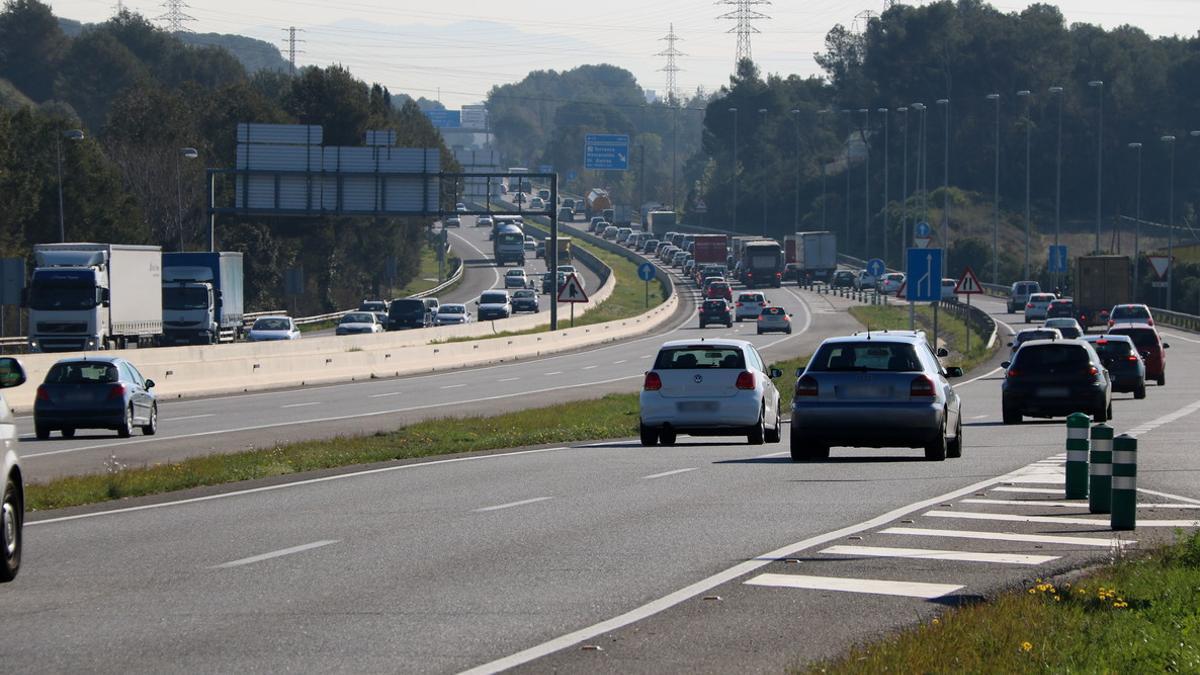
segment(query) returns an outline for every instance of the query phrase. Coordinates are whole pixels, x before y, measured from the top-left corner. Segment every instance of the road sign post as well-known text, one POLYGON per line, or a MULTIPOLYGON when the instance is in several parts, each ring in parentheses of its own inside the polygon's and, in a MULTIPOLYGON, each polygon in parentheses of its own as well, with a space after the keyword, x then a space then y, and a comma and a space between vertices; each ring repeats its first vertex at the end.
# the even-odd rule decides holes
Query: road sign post
POLYGON ((649 283, 656 275, 654 265, 648 261, 641 264, 638 269, 638 277, 645 282, 645 306, 648 310, 649 298, 649 283))
POLYGON ((967 313, 966 349, 969 354, 970 348, 971 329, 969 320, 971 304, 971 296, 975 294, 979 294, 983 292, 983 288, 977 277, 968 265, 964 271, 963 275, 956 284, 955 291, 955 295, 966 295, 967 313))
POLYGON ((917 222, 913 231, 914 240, 913 245, 917 248, 926 248, 929 244, 932 237, 932 230, 928 222, 917 222))
POLYGON ((592 170, 619 170, 623 171, 628 169, 629 149, 630 139, 628 135, 614 134, 587 134, 585 138, 584 151, 584 168, 592 170))
MULTIPOLYGON (((910 304, 910 325, 915 331, 915 304, 919 302, 935 303, 940 301, 942 268, 942 250, 936 249, 910 248, 906 254, 906 298, 910 304)), ((936 323, 933 347, 937 346, 936 323)))
POLYGON ((583 289, 582 284, 576 275, 572 274, 567 274, 563 284, 558 290, 557 301, 571 304, 571 326, 574 327, 574 307, 576 303, 585 303, 589 301, 587 296, 583 289))

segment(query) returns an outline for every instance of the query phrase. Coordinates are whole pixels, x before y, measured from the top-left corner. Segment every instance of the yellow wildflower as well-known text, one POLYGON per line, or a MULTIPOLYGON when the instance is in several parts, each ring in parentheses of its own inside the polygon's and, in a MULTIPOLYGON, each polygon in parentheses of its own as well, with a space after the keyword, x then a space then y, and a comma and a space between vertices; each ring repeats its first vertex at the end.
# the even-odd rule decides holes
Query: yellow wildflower
POLYGON ((1033 645, 1030 642, 1026 641, 1021 644, 1021 649, 1025 652, 1029 652, 1033 649, 1033 645))

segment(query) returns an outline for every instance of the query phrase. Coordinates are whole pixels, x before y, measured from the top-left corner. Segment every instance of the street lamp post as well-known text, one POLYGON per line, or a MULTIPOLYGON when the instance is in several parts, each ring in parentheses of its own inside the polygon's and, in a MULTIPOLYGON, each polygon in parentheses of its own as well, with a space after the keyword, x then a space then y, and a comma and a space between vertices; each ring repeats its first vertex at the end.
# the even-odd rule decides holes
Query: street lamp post
POLYGON ((998 235, 999 213, 999 182, 1000 160, 1000 94, 993 93, 986 96, 987 99, 993 101, 995 105, 994 179, 993 240, 992 263, 992 284, 998 284, 998 235))
POLYGON ((897 108, 897 111, 904 114, 904 145, 903 152, 902 185, 901 236, 900 249, 902 257, 905 249, 910 245, 910 240, 908 234, 908 208, 907 204, 908 188, 907 182, 908 174, 908 114, 909 108, 905 106, 897 108))
POLYGON ((865 117, 860 135, 863 142, 865 154, 864 191, 864 238, 863 255, 864 259, 869 258, 869 228, 871 216, 869 183, 870 177, 870 142, 867 136, 870 124, 869 119, 869 109, 864 108, 857 111, 865 117))
POLYGON ((1161 136, 1161 141, 1168 144, 1169 150, 1170 162, 1168 189, 1168 217, 1167 222, 1168 236, 1166 286, 1166 309, 1172 312, 1172 302, 1173 250, 1173 231, 1175 168, 1175 145, 1176 137, 1172 135, 1161 136))
MULTIPOLYGON (((761 181, 762 199, 762 213, 763 217, 762 226, 762 236, 766 237, 768 229, 768 205, 767 207, 768 198, 766 174, 765 171, 761 181)), ((765 107, 758 110, 760 118, 760 127, 765 139, 766 131, 766 123, 768 111, 765 107)), ((765 168, 766 153, 764 151, 763 156, 763 163, 765 168)))
POLYGON ((942 235, 943 257, 943 269, 948 270, 950 215, 950 204, 948 186, 948 180, 950 149, 949 140, 950 118, 951 112, 949 99, 943 98, 936 101, 937 105, 944 107, 945 114, 944 119, 944 157, 942 235))
POLYGON ((1088 82, 1089 87, 1098 89, 1099 93, 1098 106, 1097 158, 1096 222, 1095 245, 1095 253, 1099 255, 1101 248, 1102 193, 1102 174, 1103 156, 1102 152, 1103 142, 1103 91, 1104 83, 1101 79, 1088 82))
POLYGON ((179 234, 179 251, 185 251, 182 221, 181 171, 181 165, 182 159, 195 159, 199 156, 196 148, 186 147, 180 149, 176 159, 177 197, 177 226, 179 234))
POLYGON ((918 125, 918 142, 917 151, 918 155, 916 187, 921 192, 921 201, 922 221, 927 222, 928 218, 927 191, 927 133, 926 116, 927 108, 923 103, 917 102, 910 106, 920 114, 918 125))
POLYGON ((65 243, 65 224, 63 190, 61 146, 61 140, 64 138, 74 141, 79 141, 84 139, 84 131, 77 129, 72 129, 56 134, 56 148, 59 218, 60 230, 60 241, 65 243))
POLYGON ((885 107, 876 109, 883 117, 883 125, 885 133, 883 179, 883 203, 882 244, 882 259, 886 262, 888 258, 889 216, 890 199, 889 192, 889 161, 890 127, 888 114, 889 109, 885 107))
POLYGON ((1030 109, 1032 96, 1030 90, 1022 90, 1017 92, 1017 96, 1026 99, 1024 125, 1026 129, 1025 160, 1025 243, 1024 270, 1024 279, 1030 279, 1031 257, 1031 189, 1030 174, 1031 128, 1030 109))
POLYGON ((797 109, 790 110, 794 120, 795 144, 795 160, 796 164, 795 173, 794 218, 793 230, 798 232, 800 219, 800 189, 801 167, 800 138, 799 116, 801 111, 797 109))
MULTIPOLYGON (((847 135, 845 142, 845 164, 846 192, 844 203, 844 214, 845 218, 844 235, 843 241, 848 244, 850 232, 850 205, 851 185, 850 166, 851 162, 850 149, 850 135, 847 135)), ((852 111, 848 109, 841 109, 842 114, 850 114, 852 111)))
MULTIPOLYGON (((1056 95, 1058 102, 1057 116, 1058 120, 1056 147, 1056 188, 1055 211, 1055 230, 1054 243, 1056 247, 1060 244, 1061 216, 1061 189, 1062 157, 1062 121, 1064 88, 1060 86, 1051 86, 1048 91, 1052 94, 1056 95)), ((1055 272, 1055 287, 1061 287, 1061 270, 1055 272)))
POLYGON ((1135 150, 1137 155, 1136 168, 1135 206, 1134 269, 1132 291, 1132 301, 1137 302, 1138 284, 1140 277, 1140 231, 1141 209, 1142 169, 1142 152, 1143 144, 1139 142, 1128 143, 1129 148, 1135 150))
POLYGON ((732 231, 737 234, 738 230, 737 225, 738 213, 738 184, 739 180, 738 171, 738 130, 737 115, 738 109, 735 107, 731 107, 727 110, 733 114, 733 155, 732 178, 732 231))

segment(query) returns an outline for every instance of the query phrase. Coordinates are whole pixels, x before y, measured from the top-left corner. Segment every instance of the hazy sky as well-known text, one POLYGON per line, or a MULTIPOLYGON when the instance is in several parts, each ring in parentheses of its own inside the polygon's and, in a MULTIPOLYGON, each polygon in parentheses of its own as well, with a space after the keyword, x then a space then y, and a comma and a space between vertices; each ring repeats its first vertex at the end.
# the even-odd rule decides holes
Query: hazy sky
MULTIPOLYGON (((193 31, 243 34, 283 45, 287 26, 303 29, 296 63, 320 65, 342 63, 367 82, 380 82, 395 92, 440 99, 451 107, 482 100, 492 85, 516 81, 534 69, 566 69, 583 64, 607 62, 631 70, 645 89, 665 90, 665 58, 654 55, 667 47, 665 38, 672 23, 681 40, 676 47, 687 55, 678 59, 680 90, 687 93, 701 86, 710 91, 728 82, 735 56, 736 36, 726 33, 736 22, 716 18, 734 8, 705 0, 606 0, 602 2, 579 2, 575 0, 455 0, 384 2, 380 0, 191 0, 185 12, 196 19, 186 25, 193 31)), ((780 0, 756 8, 772 18, 755 22, 761 33, 752 38, 753 57, 762 70, 772 73, 809 75, 820 72, 811 55, 822 49, 824 34, 836 23, 851 25, 860 11, 882 11, 884 0, 780 0)), ((1067 21, 1095 23, 1107 28, 1131 23, 1154 35, 1193 34, 1200 28, 1200 0, 1059 0, 1067 21)), ((101 21, 112 14, 116 0, 60 0, 50 3, 57 15, 88 22, 101 21)), ((125 6, 153 19, 166 11, 153 0, 127 0, 125 6)), ((992 4, 1005 11, 1018 11, 1031 4, 1024 0, 998 0, 992 4)))

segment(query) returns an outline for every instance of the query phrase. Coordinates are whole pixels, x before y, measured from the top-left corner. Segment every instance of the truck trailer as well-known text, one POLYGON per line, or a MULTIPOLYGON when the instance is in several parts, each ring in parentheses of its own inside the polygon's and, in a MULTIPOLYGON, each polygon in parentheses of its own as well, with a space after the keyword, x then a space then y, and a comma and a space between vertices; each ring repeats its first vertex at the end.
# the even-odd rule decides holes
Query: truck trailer
POLYGON ((1074 301, 1076 312, 1085 330, 1090 326, 1107 325, 1109 312, 1114 305, 1131 303, 1131 290, 1132 270, 1129 256, 1107 255, 1079 256, 1076 260, 1076 280, 1074 292, 1074 301))
POLYGON ((782 276, 784 251, 780 244, 773 240, 765 239, 745 243, 742 250, 739 280, 749 288, 764 287, 772 287, 779 288, 782 284, 782 276))
POLYGON ((645 230, 657 235, 662 235, 676 227, 677 223, 677 216, 675 211, 657 210, 651 210, 646 213, 645 221, 645 230))
POLYGON ((162 298, 162 255, 160 247, 94 243, 59 243, 34 245, 35 267, 22 303, 29 309, 28 345, 31 352, 93 351, 131 346, 155 346, 161 338, 163 329, 162 298))
POLYGON ((797 271, 798 279, 806 278, 827 283, 832 280, 833 275, 837 268, 837 242, 836 235, 832 232, 826 231, 796 232, 795 239, 795 259, 789 262, 795 262, 798 266, 797 271))
POLYGON ((723 234, 694 234, 692 238, 692 249, 693 257, 697 266, 705 264, 713 264, 726 265, 728 253, 728 236, 723 234))
POLYGON ((163 343, 170 345, 202 345, 236 341, 241 337, 244 315, 243 253, 237 252, 170 252, 163 254, 162 293, 163 315, 163 343))

